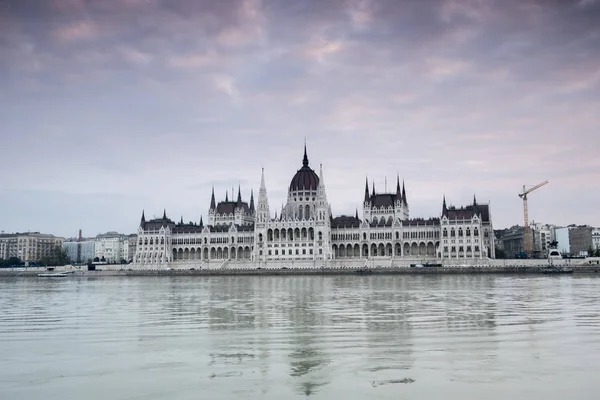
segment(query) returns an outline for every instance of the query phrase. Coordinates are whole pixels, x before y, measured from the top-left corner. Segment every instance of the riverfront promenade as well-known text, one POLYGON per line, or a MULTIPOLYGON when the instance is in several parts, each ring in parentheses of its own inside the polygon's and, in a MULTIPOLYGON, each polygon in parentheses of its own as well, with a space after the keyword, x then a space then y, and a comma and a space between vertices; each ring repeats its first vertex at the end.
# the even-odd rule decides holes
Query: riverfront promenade
MULTIPOLYGON (((259 264, 244 262, 196 263, 188 262, 170 263, 166 266, 158 267, 139 266, 134 264, 116 265, 102 265, 97 267, 101 270, 90 271, 84 266, 80 267, 70 266, 55 267, 54 272, 72 272, 74 276, 192 276, 255 275, 334 275, 431 274, 541 274, 551 264, 546 260, 486 260, 471 265, 459 264, 445 264, 440 267, 426 267, 421 264, 411 263, 404 263, 400 265, 392 262, 384 263, 366 262, 366 260, 355 260, 351 262, 340 262, 330 263, 330 266, 314 266, 314 262, 296 262, 290 265, 279 263, 259 264)), ((552 265, 572 267, 573 273, 600 273, 600 260, 594 259, 581 259, 577 260, 561 260, 552 265)), ((0 270, 0 276, 30 276, 37 277, 37 273, 46 272, 44 267, 34 267, 32 268, 6 269, 0 270)))

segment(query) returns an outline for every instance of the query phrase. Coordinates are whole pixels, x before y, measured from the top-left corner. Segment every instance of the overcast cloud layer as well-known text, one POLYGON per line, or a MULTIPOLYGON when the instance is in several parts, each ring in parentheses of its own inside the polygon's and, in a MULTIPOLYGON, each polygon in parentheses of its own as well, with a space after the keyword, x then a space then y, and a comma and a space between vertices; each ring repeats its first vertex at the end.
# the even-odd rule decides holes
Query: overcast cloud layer
POLYGON ((551 183, 530 196, 530 219, 546 223, 600 225, 600 154, 600 1, 590 0, 464 0, 408 1, 394 0, 297 0, 0 0, 0 137, 2 161, 0 180, 0 229, 7 232, 33 230, 73 237, 81 227, 87 236, 110 230, 135 232, 143 208, 147 217, 160 216, 164 207, 171 218, 197 221, 207 214, 212 186, 220 199, 240 184, 244 198, 259 188, 261 166, 264 167, 272 214, 285 200, 289 181, 300 166, 305 138, 312 168, 323 166, 328 197, 335 215, 352 213, 361 208, 365 178, 374 179, 377 191, 394 187, 397 173, 405 182, 412 217, 439 217, 444 193, 449 203, 459 206, 471 202, 475 192, 480 202, 490 201, 496 229, 523 222, 522 204, 517 194, 522 187, 548 179, 551 183))

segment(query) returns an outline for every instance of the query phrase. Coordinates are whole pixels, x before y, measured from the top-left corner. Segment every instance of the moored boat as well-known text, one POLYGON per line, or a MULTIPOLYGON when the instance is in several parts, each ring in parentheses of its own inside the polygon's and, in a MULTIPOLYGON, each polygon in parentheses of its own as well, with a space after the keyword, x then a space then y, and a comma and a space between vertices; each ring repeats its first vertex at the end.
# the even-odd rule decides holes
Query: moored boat
POLYGON ((52 278, 57 277, 66 277, 67 275, 67 274, 62 272, 58 272, 56 273, 41 273, 36 276, 41 277, 48 277, 52 278))
POLYGON ((550 266, 545 268, 541 271, 545 274, 568 274, 573 272, 572 268, 557 266, 550 266))

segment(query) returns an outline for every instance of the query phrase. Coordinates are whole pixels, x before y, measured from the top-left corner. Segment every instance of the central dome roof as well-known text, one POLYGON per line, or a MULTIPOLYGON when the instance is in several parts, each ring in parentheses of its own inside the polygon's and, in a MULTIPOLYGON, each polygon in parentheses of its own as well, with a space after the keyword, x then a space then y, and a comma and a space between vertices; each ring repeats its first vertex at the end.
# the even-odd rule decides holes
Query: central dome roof
POLYGON ((303 165, 301 169, 300 168, 291 180, 289 191, 316 191, 319 183, 319 178, 317 174, 310 168, 305 145, 304 152, 303 165))

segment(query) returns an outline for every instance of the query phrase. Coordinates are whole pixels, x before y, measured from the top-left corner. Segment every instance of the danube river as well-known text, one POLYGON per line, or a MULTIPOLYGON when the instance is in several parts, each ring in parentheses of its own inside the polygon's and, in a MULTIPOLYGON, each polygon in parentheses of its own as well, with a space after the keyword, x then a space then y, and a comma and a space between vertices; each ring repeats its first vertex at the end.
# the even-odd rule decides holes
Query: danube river
POLYGON ((330 399, 597 399, 600 388, 600 276, 525 276, 483 275, 389 276, 134 277, 0 278, 0 399, 285 399, 299 397, 330 399))

